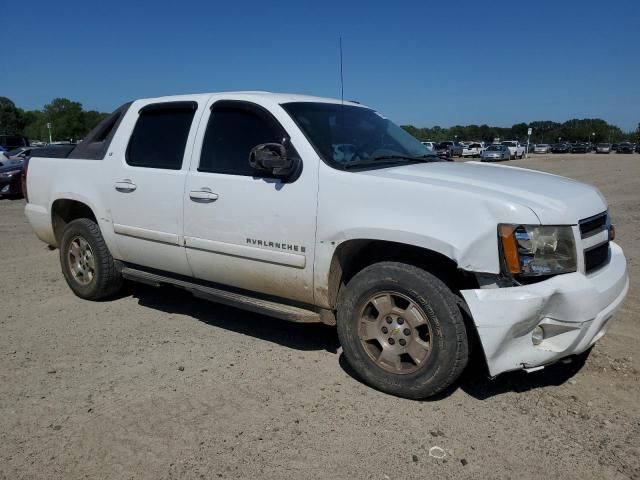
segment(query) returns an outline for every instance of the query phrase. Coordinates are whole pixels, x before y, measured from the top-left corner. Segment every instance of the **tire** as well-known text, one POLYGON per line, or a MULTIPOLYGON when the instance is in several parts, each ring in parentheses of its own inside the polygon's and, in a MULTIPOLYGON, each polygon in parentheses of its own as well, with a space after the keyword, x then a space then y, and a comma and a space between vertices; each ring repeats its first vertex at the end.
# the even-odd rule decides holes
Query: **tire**
POLYGON ((71 289, 78 297, 89 300, 98 300, 115 294, 121 287, 123 282, 114 260, 109 251, 98 226, 94 221, 86 218, 74 220, 67 224, 63 232, 60 244, 60 259, 62 271, 66 281, 71 289), (88 246, 88 253, 84 245, 88 246), (81 263, 79 257, 83 258, 81 263))
POLYGON ((460 375, 466 366, 469 355, 469 344, 463 318, 458 306, 457 298, 443 282, 428 272, 411 265, 393 262, 382 262, 367 267, 354 276, 341 290, 338 301, 337 331, 346 360, 361 379, 369 385, 379 390, 396 396, 413 399, 423 399, 437 394, 453 383, 460 375), (380 340, 371 337, 379 334, 380 340))

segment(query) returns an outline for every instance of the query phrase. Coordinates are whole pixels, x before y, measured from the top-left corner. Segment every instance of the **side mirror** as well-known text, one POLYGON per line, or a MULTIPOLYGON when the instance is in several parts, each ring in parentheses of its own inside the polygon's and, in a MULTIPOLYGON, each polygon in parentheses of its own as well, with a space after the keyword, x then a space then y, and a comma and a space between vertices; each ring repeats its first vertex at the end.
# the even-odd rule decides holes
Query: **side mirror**
POLYGON ((288 157, 286 149, 282 144, 276 143, 267 143, 257 145, 250 151, 249 162, 252 168, 268 172, 277 177, 286 177, 294 173, 299 163, 299 159, 288 157))

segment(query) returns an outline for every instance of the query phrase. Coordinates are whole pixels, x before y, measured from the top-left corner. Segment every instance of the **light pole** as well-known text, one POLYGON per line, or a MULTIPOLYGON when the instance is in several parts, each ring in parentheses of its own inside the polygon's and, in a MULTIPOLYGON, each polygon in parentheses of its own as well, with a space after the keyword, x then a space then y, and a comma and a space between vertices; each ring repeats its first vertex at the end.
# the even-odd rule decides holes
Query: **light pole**
POLYGON ((52 123, 50 122, 47 123, 47 127, 49 134, 49 142, 51 145, 52 141, 52 135, 51 131, 52 127, 52 123))

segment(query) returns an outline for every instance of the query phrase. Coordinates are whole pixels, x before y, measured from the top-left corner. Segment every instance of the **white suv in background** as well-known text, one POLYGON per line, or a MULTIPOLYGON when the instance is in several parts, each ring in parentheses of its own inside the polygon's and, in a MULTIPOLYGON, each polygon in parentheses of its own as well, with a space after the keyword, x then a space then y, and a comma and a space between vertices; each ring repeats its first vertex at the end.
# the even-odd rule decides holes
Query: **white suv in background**
POLYGON ((479 157, 484 149, 483 143, 479 142, 472 143, 466 144, 463 148, 462 157, 472 157, 474 158, 479 157))
POLYGON ((504 141, 500 144, 507 146, 509 149, 512 159, 519 158, 523 158, 525 154, 526 150, 525 146, 521 144, 516 140, 511 141, 504 141))
POLYGON ((436 153, 436 149, 437 143, 435 142, 429 141, 425 141, 427 142, 421 142, 424 146, 428 148, 435 153, 436 153))

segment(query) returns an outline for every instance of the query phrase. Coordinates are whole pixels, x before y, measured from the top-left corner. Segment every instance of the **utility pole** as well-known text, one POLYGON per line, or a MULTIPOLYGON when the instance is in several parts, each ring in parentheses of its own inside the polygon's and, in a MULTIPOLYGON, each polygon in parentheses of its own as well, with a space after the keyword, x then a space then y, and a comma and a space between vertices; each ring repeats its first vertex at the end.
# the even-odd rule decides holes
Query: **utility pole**
POLYGON ((49 142, 51 145, 52 141, 52 135, 51 131, 52 127, 52 123, 50 122, 47 123, 47 127, 49 134, 49 142))

